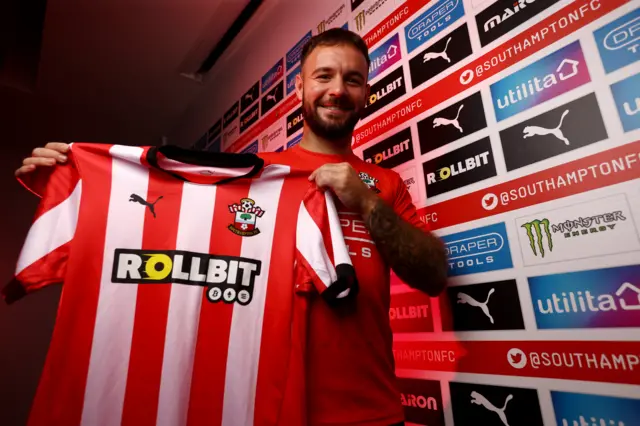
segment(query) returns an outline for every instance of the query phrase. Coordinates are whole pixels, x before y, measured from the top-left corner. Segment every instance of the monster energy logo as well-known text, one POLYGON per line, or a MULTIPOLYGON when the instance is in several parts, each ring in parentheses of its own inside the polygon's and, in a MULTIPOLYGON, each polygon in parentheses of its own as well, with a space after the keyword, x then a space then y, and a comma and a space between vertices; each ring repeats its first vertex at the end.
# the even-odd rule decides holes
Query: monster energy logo
POLYGON ((545 218, 546 219, 540 220, 536 219, 528 223, 523 224, 521 227, 525 228, 533 253, 537 256, 536 244, 543 259, 545 254, 542 231, 543 233, 543 230, 547 238, 549 251, 552 251, 553 247, 552 237, 550 231, 550 224, 549 220, 545 218))

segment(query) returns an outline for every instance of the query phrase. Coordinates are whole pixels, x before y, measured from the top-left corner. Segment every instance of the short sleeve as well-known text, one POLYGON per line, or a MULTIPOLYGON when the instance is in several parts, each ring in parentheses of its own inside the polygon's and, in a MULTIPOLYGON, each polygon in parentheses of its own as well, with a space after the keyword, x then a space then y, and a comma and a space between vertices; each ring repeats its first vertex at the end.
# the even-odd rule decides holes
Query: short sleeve
POLYGON ((425 222, 421 221, 417 212, 417 208, 415 206, 408 190, 402 179, 398 174, 394 173, 395 197, 393 207, 394 211, 406 221, 411 224, 422 230, 427 231, 429 230, 429 226, 425 222))
POLYGON ((296 276, 301 280, 311 282, 313 286, 322 297, 329 302, 353 297, 357 293, 358 287, 355 271, 351 261, 341 228, 337 211, 330 191, 323 192, 313 185, 306 194, 300 206, 298 218, 296 237, 296 276))
POLYGON ((75 234, 82 189, 82 183, 71 155, 68 164, 58 166, 46 172, 33 174, 28 181, 20 182, 41 198, 31 226, 22 247, 17 263, 13 279, 0 292, 6 303, 10 304, 29 293, 49 285, 62 282, 66 273, 70 246, 75 234))

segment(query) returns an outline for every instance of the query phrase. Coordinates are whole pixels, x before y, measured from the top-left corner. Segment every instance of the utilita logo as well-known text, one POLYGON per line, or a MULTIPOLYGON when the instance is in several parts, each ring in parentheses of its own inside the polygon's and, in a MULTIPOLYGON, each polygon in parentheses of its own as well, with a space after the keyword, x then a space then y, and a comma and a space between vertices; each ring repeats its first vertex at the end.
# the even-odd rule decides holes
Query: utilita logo
POLYGON ((634 265, 604 269, 581 271, 528 278, 538 329, 634 327, 640 327, 640 265, 634 265))
POLYGON ((490 86, 497 120, 500 121, 569 91, 590 81, 590 77, 579 41, 576 41, 494 84, 490 86))
POLYGON ((276 64, 269 69, 261 79, 261 93, 265 93, 270 87, 282 77, 284 72, 284 68, 283 59, 280 59, 276 64))
POLYGON ((383 141, 363 151, 363 157, 366 162, 375 164, 387 168, 393 168, 408 161, 413 160, 414 156, 413 151, 413 147, 410 127, 397 133, 383 141))
POLYGON ((631 12, 595 31, 594 35, 599 50, 606 73, 610 73, 618 69, 637 61, 640 57, 640 8, 637 8, 631 12))
POLYGON ((504 222, 493 225, 453 234, 442 237, 448 258, 449 270, 449 276, 455 276, 509 268, 513 266, 504 222))
POLYGON ((433 37, 464 16, 464 8, 462 0, 438 0, 435 5, 428 9, 412 22, 405 27, 405 35, 407 43, 407 48, 409 53, 416 49, 421 45, 433 37))
POLYGON ((551 397, 557 421, 559 426, 631 426, 637 424, 640 410, 640 399, 627 398, 555 391, 551 391, 551 397))
POLYGON ((286 93, 287 95, 294 91, 295 90, 295 86, 296 76, 300 74, 301 68, 299 64, 292 72, 287 75, 286 80, 286 93))
POLYGON ((476 22, 479 29, 483 30, 479 32, 481 44, 483 47, 522 24, 559 1, 560 0, 518 0, 508 2, 499 0, 481 12, 476 17, 476 22))
POLYGON ((379 75, 396 63, 401 59, 401 54, 399 40, 399 36, 397 33, 382 45, 373 51, 370 56, 371 64, 369 68, 369 73, 368 77, 370 81, 379 75))
POLYGON ((620 119, 622 123, 624 131, 627 132, 640 128, 640 73, 612 85, 611 90, 613 94, 620 119))
POLYGON ((525 264, 538 264, 556 261, 604 255, 640 249, 637 233, 625 195, 619 194, 606 198, 579 204, 516 220, 517 225, 520 230, 520 239, 525 264))

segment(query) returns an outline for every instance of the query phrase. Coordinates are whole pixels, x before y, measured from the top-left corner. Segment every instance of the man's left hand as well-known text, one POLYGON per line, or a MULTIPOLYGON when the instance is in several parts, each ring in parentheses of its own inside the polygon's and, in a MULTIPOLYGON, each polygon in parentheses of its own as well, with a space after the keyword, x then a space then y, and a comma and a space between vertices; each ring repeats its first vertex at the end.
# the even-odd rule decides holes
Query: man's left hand
POLYGON ((320 188, 329 189, 334 193, 345 207, 353 211, 360 213, 363 217, 369 214, 379 199, 360 178, 355 170, 350 164, 346 163, 336 163, 326 164, 318 168, 310 175, 309 180, 316 183, 320 188))

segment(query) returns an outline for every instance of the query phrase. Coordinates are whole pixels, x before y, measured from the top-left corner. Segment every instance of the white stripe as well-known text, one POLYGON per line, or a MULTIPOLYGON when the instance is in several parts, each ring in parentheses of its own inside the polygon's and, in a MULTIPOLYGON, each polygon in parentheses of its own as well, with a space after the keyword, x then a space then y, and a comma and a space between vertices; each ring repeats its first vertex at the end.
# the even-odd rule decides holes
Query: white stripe
POLYGON ((109 204, 99 297, 85 393, 81 424, 86 426, 101 425, 120 425, 128 370, 138 284, 115 284, 110 282, 115 248, 141 249, 144 221, 146 207, 137 203, 128 202, 132 192, 146 199, 148 184, 148 170, 129 160, 142 154, 142 148, 118 146, 115 150, 117 154, 125 154, 126 159, 112 158, 111 190, 109 204))
POLYGON ((29 231, 19 257, 16 268, 16 275, 20 273, 27 267, 71 240, 75 233, 77 222, 82 190, 82 184, 79 180, 70 196, 61 203, 40 216, 32 225, 29 231))
POLYGON ((222 426, 250 426, 254 424, 254 416, 256 389, 262 333, 264 311, 268 282, 272 247, 277 213, 283 182, 282 171, 288 171, 288 167, 283 166, 265 171, 259 180, 255 181, 250 188, 249 195, 266 213, 258 220, 257 225, 261 232, 257 235, 242 238, 241 256, 262 261, 260 276, 256 277, 252 302, 245 306, 236 304, 233 309, 233 314, 230 333, 223 408, 222 426))
MULTIPOLYGON (((196 342, 204 288, 198 286, 172 285, 169 308, 158 407, 157 425, 177 426, 186 425, 196 342)), ((210 250, 210 238, 213 219, 216 193, 216 186, 198 185, 184 183, 183 190, 176 246, 176 250, 185 250, 208 254, 210 250)))
POLYGON ((371 240, 355 237, 349 237, 345 236, 344 239, 347 240, 351 240, 370 243, 375 243, 371 240))
POLYGON ((296 242, 297 248, 327 288, 335 281, 337 277, 334 266, 329 257, 325 247, 321 231, 310 215, 303 203, 301 203, 298 218, 296 237, 296 242))
POLYGON ((330 233, 332 241, 332 245, 334 258, 334 263, 336 266, 342 264, 347 264, 351 265, 351 260, 349 256, 347 248, 344 242, 344 237, 341 228, 340 220, 330 191, 325 191, 325 197, 327 205, 330 233))

